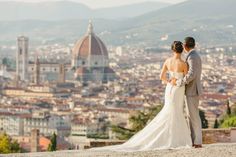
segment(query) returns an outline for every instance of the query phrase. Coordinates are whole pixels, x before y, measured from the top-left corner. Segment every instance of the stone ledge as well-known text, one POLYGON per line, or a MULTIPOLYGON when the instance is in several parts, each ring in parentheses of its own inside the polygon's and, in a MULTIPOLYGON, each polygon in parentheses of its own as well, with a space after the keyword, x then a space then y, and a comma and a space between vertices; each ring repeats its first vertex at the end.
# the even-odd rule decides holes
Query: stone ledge
POLYGON ((220 128, 222 129, 203 129, 202 134, 203 132, 203 143, 205 144, 222 143, 235 143, 236 141, 236 132, 235 128, 230 128, 226 129, 222 128, 224 129, 220 128))
POLYGON ((167 150, 152 151, 140 152, 131 153, 121 152, 107 152, 91 151, 87 150, 83 151, 75 151, 77 150, 71 151, 61 151, 49 153, 45 152, 46 153, 37 153, 21 154, 1 155, 0 156, 3 157, 236 157, 236 143, 227 143, 223 144, 218 144, 204 145, 203 148, 197 149, 192 148, 190 149, 167 150))

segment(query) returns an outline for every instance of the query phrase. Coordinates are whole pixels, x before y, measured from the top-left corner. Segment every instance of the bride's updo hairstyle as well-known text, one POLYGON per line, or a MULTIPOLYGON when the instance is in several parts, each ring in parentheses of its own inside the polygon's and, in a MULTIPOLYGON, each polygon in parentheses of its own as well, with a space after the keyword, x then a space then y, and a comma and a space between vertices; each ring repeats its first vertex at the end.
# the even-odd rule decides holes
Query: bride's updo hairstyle
POLYGON ((183 47, 183 43, 180 41, 174 41, 171 46, 171 48, 174 52, 178 53, 182 53, 184 49, 183 47))

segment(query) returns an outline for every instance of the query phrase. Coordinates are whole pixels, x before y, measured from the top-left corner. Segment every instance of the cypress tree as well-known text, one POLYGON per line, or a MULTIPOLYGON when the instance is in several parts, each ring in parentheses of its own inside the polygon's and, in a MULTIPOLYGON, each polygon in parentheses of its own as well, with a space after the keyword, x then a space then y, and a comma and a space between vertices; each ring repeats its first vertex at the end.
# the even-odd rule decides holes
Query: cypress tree
POLYGON ((199 113, 201 119, 202 127, 203 128, 208 128, 208 120, 206 119, 204 111, 200 110, 199 113))
POLYGON ((57 149, 57 136, 55 132, 54 132, 51 138, 51 141, 48 147, 48 151, 56 151, 57 149))
POLYGON ((214 124, 214 128, 219 128, 219 123, 217 118, 216 117, 214 124))
POLYGON ((229 100, 227 100, 227 115, 230 116, 231 115, 231 111, 230 104, 229 100))

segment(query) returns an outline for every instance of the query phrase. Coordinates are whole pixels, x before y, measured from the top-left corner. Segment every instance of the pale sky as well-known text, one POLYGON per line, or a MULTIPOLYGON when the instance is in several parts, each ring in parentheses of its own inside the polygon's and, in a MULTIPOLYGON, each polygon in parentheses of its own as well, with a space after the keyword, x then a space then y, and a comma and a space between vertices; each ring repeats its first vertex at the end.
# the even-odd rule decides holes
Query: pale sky
MULTIPOLYGON (((75 1, 81 3, 82 3, 90 7, 91 8, 100 8, 116 6, 125 5, 130 4, 143 2, 148 1, 156 1, 172 3, 176 3, 184 1, 185 0, 72 0, 70 1, 75 1)), ((33 2, 50 1, 59 1, 57 0, 0 0, 1 1, 16 1, 33 2)))

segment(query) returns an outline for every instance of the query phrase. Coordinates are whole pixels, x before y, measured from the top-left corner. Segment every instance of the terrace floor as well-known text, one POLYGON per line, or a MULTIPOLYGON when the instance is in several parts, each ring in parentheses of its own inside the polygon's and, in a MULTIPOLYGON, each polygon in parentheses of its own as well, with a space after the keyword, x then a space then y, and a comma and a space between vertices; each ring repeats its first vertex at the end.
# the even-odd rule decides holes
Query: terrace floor
POLYGON ((132 153, 120 152, 102 152, 86 150, 82 151, 70 150, 72 151, 59 151, 50 153, 46 152, 42 153, 35 153, 21 154, 1 155, 0 153, 0 157, 236 157, 236 143, 229 143, 225 144, 218 144, 204 145, 203 148, 193 149, 195 148, 189 149, 168 150, 151 151, 141 152, 132 153))

